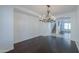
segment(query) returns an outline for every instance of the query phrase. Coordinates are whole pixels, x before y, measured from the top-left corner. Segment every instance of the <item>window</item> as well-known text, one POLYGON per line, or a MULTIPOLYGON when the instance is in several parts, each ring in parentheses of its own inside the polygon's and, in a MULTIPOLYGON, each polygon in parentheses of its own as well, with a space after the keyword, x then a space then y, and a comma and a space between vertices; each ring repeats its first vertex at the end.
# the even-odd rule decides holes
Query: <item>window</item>
POLYGON ((70 31, 71 27, 71 23, 64 23, 64 29, 69 29, 70 31))

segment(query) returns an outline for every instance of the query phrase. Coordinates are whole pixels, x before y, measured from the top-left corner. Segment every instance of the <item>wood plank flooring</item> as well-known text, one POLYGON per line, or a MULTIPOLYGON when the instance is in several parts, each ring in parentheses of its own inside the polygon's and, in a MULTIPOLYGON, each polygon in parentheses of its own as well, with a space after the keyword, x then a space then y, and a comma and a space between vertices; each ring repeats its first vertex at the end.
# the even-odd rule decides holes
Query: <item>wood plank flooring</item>
POLYGON ((51 36, 41 36, 27 40, 24 41, 16 44, 14 46, 15 49, 11 51, 7 52, 8 53, 78 53, 78 50, 76 45, 74 41, 68 40, 62 38, 51 36))

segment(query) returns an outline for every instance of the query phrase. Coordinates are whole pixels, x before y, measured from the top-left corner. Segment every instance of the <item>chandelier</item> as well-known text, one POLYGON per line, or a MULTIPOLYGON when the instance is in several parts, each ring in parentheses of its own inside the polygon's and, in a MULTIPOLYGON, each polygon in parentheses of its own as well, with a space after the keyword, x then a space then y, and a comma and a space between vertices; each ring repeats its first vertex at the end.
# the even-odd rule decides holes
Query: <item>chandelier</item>
POLYGON ((55 18, 56 19, 53 15, 52 13, 51 15, 50 5, 46 5, 47 9, 47 14, 46 15, 42 15, 40 18, 40 21, 45 22, 55 22, 55 18))

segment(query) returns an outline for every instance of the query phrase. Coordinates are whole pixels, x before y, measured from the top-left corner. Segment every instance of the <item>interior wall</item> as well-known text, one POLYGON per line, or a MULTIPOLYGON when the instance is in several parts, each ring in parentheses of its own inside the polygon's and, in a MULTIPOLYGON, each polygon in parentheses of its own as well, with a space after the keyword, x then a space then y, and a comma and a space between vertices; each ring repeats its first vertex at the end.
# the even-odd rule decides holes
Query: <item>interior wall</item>
POLYGON ((76 31, 75 29, 76 35, 76 41, 78 41, 79 43, 79 27, 78 29, 79 21, 79 6, 77 6, 76 17, 75 23, 75 27, 76 31))
POLYGON ((39 27, 40 28, 39 32, 41 36, 46 36, 51 35, 51 23, 48 23, 40 22, 39 27))
POLYGON ((39 28, 38 24, 39 25, 37 18, 29 15, 27 14, 25 14, 21 12, 15 11, 14 14, 14 38, 15 40, 14 41, 15 43, 23 41, 28 39, 31 38, 38 36, 40 35, 38 34, 39 32, 38 33, 39 28))
POLYGON ((14 48, 13 43, 13 8, 9 6, 0 6, 0 52, 6 52, 13 49, 14 48))
POLYGON ((16 11, 15 9, 14 14, 14 42, 17 43, 25 40, 39 36, 42 36, 48 34, 49 31, 48 26, 49 28, 48 24, 40 22, 39 20, 40 19, 29 14, 21 12, 22 11, 16 11))
POLYGON ((79 51, 79 26, 78 28, 79 24, 79 6, 77 6, 76 17, 75 24, 74 25, 75 31, 73 32, 77 35, 75 35, 75 40, 79 51))

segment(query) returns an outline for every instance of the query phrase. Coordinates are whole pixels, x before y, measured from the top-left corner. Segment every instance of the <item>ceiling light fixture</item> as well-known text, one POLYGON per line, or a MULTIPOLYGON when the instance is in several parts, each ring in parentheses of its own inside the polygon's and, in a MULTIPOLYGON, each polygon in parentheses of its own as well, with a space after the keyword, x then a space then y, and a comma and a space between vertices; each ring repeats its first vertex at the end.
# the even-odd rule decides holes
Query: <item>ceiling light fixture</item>
POLYGON ((43 15, 40 17, 40 21, 45 22, 52 22, 50 23, 55 22, 55 18, 56 19, 53 15, 52 13, 51 15, 50 5, 46 5, 47 7, 47 14, 45 15, 43 15))

